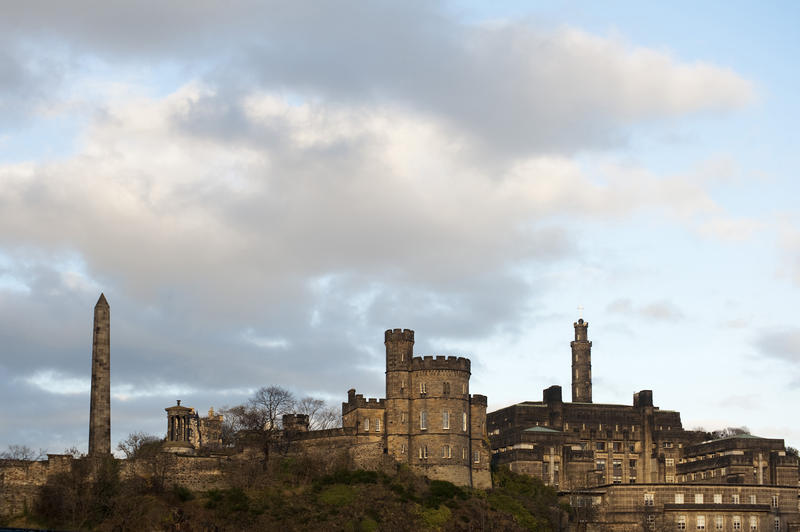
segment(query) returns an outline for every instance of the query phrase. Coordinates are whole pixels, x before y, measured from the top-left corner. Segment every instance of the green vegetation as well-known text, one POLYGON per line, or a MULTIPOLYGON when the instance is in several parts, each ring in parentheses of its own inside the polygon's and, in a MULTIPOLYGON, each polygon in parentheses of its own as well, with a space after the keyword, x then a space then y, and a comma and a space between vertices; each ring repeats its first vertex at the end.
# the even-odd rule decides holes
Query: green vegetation
POLYGON ((402 466, 391 472, 381 472, 344 469, 326 470, 329 466, 296 459, 277 461, 265 470, 254 471, 239 469, 227 472, 229 488, 195 491, 176 484, 165 489, 156 474, 120 482, 119 463, 111 459, 97 466, 85 461, 72 472, 56 476, 42 489, 39 504, 5 525, 71 530, 256 530, 431 531, 483 530, 544 531, 565 529, 569 508, 559 504, 555 492, 537 480, 502 470, 494 472, 495 489, 486 491, 469 489, 415 475, 402 466))

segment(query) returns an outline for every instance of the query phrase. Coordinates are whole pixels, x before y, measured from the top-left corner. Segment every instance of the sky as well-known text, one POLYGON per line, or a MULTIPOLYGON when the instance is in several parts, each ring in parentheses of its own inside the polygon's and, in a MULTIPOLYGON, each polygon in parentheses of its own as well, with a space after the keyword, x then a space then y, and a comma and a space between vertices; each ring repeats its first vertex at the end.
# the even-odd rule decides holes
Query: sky
POLYGON ((590 323, 594 402, 632 404, 632 393, 651 388, 658 407, 681 412, 684 428, 746 426, 755 434, 800 446, 800 326, 793 318, 800 289, 800 188, 795 175, 800 5, 793 2, 266 2, 123 2, 26 0, 0 6, 0 385, 0 449, 15 443, 55 453, 87 446, 93 305, 103 291, 111 307, 112 446, 136 430, 163 436, 167 408, 178 399, 201 412, 240 404, 260 386, 277 385, 339 404, 350 387, 371 398, 384 396, 384 329, 414 328, 417 355, 465 355, 472 360, 471 392, 488 395, 489 411, 525 400, 540 400, 543 388, 559 383, 570 398, 570 343, 579 314, 590 323))

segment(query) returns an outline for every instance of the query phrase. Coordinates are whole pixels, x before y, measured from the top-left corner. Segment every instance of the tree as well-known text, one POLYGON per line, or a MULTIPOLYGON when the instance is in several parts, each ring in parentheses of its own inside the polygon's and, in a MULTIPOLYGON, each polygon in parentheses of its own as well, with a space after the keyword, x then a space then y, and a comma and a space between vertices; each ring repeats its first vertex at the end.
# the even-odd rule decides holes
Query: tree
POLYGON ((127 459, 133 459, 151 455, 155 452, 157 452, 162 440, 156 436, 142 432, 129 433, 129 436, 118 444, 117 449, 125 454, 127 459))
POLYGON ((712 436, 714 439, 718 439, 730 437, 738 435, 750 435, 750 430, 745 426, 740 427, 727 427, 723 429, 716 430, 712 432, 712 436))
POLYGON ((256 420, 260 424, 262 429, 268 431, 275 431, 281 428, 282 415, 294 412, 296 405, 296 400, 291 392, 283 388, 277 386, 261 387, 248 401, 248 405, 256 416, 256 420))
POLYGON ((15 445, 13 444, 8 446, 7 450, 0 453, 0 459, 31 461, 38 461, 44 459, 47 453, 46 450, 42 449, 35 451, 31 448, 25 445, 15 445))
POLYGON ((296 409, 297 413, 309 415, 309 430, 323 430, 340 426, 341 420, 341 414, 336 408, 326 404, 323 400, 311 397, 305 397, 298 402, 296 409))

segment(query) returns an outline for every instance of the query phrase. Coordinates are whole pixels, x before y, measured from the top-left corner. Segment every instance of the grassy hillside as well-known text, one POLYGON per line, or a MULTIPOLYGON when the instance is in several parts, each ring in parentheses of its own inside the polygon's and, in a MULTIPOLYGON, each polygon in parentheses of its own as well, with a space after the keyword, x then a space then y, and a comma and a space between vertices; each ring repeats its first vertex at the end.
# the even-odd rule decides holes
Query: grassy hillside
POLYGON ((46 527, 64 530, 155 530, 208 531, 247 530, 416 531, 421 530, 468 531, 563 530, 569 509, 558 504, 555 492, 537 480, 501 470, 494 473, 495 488, 487 491, 460 488, 448 482, 426 480, 401 467, 391 474, 358 470, 341 470, 315 476, 305 465, 287 458, 256 480, 230 489, 195 492, 179 487, 157 489, 144 479, 119 483, 113 463, 95 482, 87 482, 78 475, 66 475, 43 488, 39 503, 26 514, 3 524, 20 527, 46 527))

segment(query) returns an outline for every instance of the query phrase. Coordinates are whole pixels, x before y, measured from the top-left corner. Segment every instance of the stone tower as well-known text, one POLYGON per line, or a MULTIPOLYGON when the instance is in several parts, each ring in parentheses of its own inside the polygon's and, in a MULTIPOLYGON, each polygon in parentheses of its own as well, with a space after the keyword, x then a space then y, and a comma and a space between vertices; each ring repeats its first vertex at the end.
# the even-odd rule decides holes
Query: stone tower
POLYGON ((407 456, 410 445, 411 410, 411 389, 412 385, 411 370, 414 342, 414 331, 409 329, 390 329, 385 331, 386 363, 386 413, 385 447, 391 456, 407 456))
POLYGON ((577 402, 592 403, 591 356, 591 350, 592 342, 588 340, 588 323, 581 318, 574 324, 575 334, 575 339, 570 344, 572 352, 572 402, 577 402))
POLYGON ((94 323, 92 347, 92 376, 91 385, 89 441, 88 452, 90 456, 103 456, 111 453, 110 423, 110 309, 107 301, 102 292, 94 308, 94 323))

